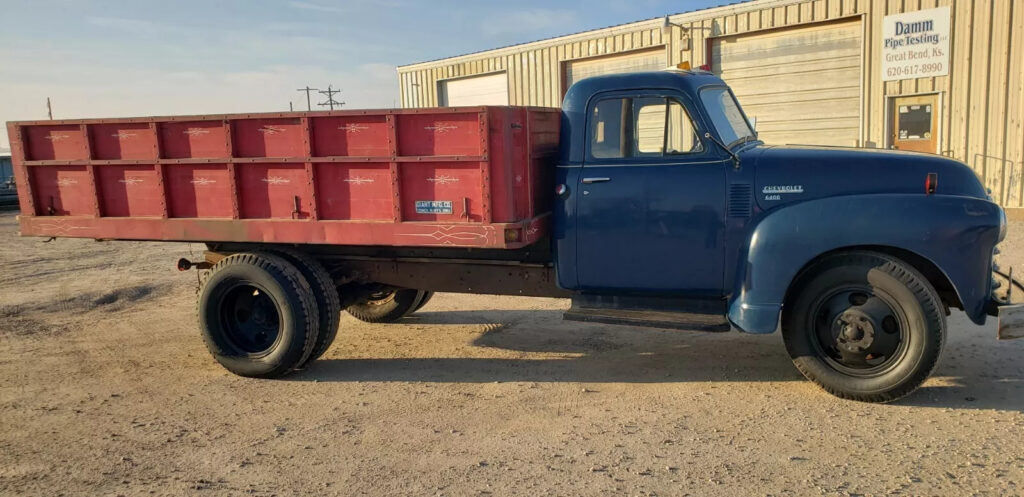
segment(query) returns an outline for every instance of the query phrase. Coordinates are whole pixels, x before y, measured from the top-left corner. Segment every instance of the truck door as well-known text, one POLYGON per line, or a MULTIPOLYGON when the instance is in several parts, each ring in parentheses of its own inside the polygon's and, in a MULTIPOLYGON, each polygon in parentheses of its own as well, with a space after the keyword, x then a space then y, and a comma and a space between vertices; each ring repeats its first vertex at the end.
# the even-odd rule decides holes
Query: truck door
POLYGON ((721 296, 723 292, 725 173, 727 165, 710 145, 701 141, 703 130, 698 126, 684 96, 668 94, 634 95, 611 94, 590 100, 588 112, 586 157, 577 188, 578 237, 577 242, 577 275, 580 288, 589 291, 652 292, 704 296, 721 296))

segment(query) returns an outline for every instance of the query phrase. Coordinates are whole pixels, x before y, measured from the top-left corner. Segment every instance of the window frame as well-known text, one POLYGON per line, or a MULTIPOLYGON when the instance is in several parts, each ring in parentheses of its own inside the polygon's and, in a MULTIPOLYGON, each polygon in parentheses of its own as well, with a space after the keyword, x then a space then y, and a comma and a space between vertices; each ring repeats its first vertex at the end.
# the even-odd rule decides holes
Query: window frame
MULTIPOLYGON (((587 124, 585 134, 585 156, 587 161, 619 161, 631 159, 632 150, 629 150, 627 154, 621 157, 600 157, 594 156, 593 152, 595 143, 593 138, 596 135, 598 122, 594 117, 594 112, 601 103, 612 100, 629 100, 629 113, 632 114, 632 100, 630 96, 626 95, 606 95, 593 98, 588 104, 586 116, 587 124)), ((633 134, 631 129, 627 131, 626 126, 632 126, 631 119, 622 120, 619 127, 622 133, 626 133, 633 134)), ((632 143, 627 140, 630 148, 632 147, 632 143)), ((620 144, 622 141, 622 134, 619 137, 620 144)), ((622 113, 619 118, 622 119, 622 113)))
MULTIPOLYGON (((751 134, 743 137, 739 137, 725 145, 730 150, 739 143, 748 143, 751 141, 759 141, 758 133, 751 123, 749 118, 730 87, 726 85, 715 84, 701 87, 698 92, 698 98, 705 109, 709 108, 704 102, 704 93, 709 90, 725 90, 740 113, 743 118, 746 125, 751 134), (748 137, 753 139, 746 140, 748 137)), ((713 119, 708 114, 708 125, 721 140, 722 135, 713 119)))
POLYGON ((695 158, 707 159, 710 149, 705 142, 703 134, 705 132, 703 122, 696 118, 699 114, 694 112, 687 97, 674 92, 646 92, 625 91, 621 92, 609 92, 596 95, 588 101, 586 114, 584 164, 593 163, 613 163, 621 165, 659 163, 676 163, 695 158), (629 154, 624 157, 603 158, 593 156, 593 139, 597 123, 593 116, 594 109, 602 102, 609 100, 623 100, 629 100, 629 117, 622 127, 628 134, 629 154), (657 98, 664 99, 666 107, 665 125, 663 129, 663 139, 662 154, 656 155, 636 156, 636 140, 634 99, 657 98), (665 153, 665 147, 668 139, 669 101, 678 103, 694 128, 695 138, 700 147, 699 151, 691 152, 665 153))

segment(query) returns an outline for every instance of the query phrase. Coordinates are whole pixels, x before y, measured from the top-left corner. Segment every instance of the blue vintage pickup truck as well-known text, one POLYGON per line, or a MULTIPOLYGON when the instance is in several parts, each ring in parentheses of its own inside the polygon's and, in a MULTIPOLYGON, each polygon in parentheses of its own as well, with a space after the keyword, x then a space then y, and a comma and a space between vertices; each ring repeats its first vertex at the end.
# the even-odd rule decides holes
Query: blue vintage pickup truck
POLYGON ((652 295, 725 302, 728 323, 746 333, 771 333, 780 328, 787 348, 800 372, 835 395, 866 401, 889 401, 903 396, 921 384, 935 366, 943 344, 949 307, 961 308, 978 325, 993 308, 992 252, 1006 234, 1005 213, 992 201, 970 167, 942 156, 902 152, 819 147, 773 146, 760 141, 725 82, 707 73, 662 72, 598 77, 582 81, 570 89, 563 104, 563 141, 556 181, 567 186, 557 202, 554 242, 559 287, 594 296, 571 311, 606 308, 605 316, 619 315, 624 295, 652 295), (643 118, 651 107, 664 108, 665 130, 652 141, 643 118))
POLYGON ((727 84, 713 75, 698 71, 665 71, 595 77, 575 83, 563 99, 559 155, 551 161, 552 225, 549 239, 518 250, 379 247, 293 246, 211 243, 204 262, 180 261, 180 267, 210 269, 199 296, 200 326, 211 352, 228 369, 247 376, 274 377, 291 372, 323 353, 336 335, 340 308, 367 322, 393 322, 423 306, 434 291, 568 297, 574 301, 565 318, 573 320, 710 331, 781 332, 786 349, 803 375, 839 397, 872 402, 894 401, 916 389, 935 368, 948 331, 946 321, 951 308, 962 309, 973 322, 983 325, 988 315, 1001 315, 1000 332, 1005 338, 1021 334, 1021 309, 997 298, 992 255, 1008 229, 1005 215, 966 164, 940 156, 888 151, 765 144, 760 141, 727 84), (302 321, 310 300, 315 300, 319 322, 302 321), (258 289, 238 296, 239 284, 258 289))

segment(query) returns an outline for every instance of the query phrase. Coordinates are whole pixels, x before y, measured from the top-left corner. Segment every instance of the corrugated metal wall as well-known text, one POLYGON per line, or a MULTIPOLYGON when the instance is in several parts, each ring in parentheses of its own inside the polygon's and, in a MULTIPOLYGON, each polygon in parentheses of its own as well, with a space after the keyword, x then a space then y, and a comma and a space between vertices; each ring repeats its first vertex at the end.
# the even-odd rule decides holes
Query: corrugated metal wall
POLYGON ((710 38, 853 17, 862 18, 865 39, 861 113, 863 147, 886 147, 889 96, 940 92, 941 131, 940 144, 942 153, 971 164, 1004 207, 1024 207, 1024 40, 1024 0, 763 0, 672 16, 672 21, 690 28, 691 50, 681 51, 682 29, 673 27, 671 36, 663 40, 660 19, 640 22, 474 54, 398 68, 403 107, 437 106, 438 80, 502 70, 508 71, 511 105, 558 106, 564 90, 561 62, 658 46, 666 47, 672 64, 687 60, 695 67, 708 62, 707 42, 710 38), (948 5, 952 6, 950 68, 949 76, 882 82, 880 52, 883 16, 948 5))
POLYGON ((438 81, 476 74, 499 71, 507 71, 509 79, 509 96, 511 105, 535 105, 556 107, 560 105, 563 92, 561 62, 571 60, 618 53, 663 45, 662 40, 661 21, 631 24, 629 29, 607 35, 565 43, 555 43, 534 48, 497 50, 430 63, 399 67, 401 102, 404 107, 428 107, 438 105, 438 81))

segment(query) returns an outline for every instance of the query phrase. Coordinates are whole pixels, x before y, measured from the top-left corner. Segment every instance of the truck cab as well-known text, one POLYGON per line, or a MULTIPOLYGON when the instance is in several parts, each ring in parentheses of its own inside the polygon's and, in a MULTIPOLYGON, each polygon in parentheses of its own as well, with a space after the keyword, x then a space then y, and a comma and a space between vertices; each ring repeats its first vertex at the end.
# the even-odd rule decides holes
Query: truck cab
POLYGON ((554 216, 553 242, 559 286, 578 292, 673 295, 706 298, 733 297, 740 308, 732 309, 733 323, 750 332, 775 332, 771 318, 751 319, 750 310, 782 305, 758 290, 770 282, 751 281, 763 268, 751 268, 748 259, 764 250, 781 251, 764 277, 786 286, 801 266, 815 256, 846 247, 871 246, 913 251, 933 263, 970 264, 970 270, 950 267, 942 272, 956 280, 939 286, 956 294, 956 300, 976 322, 983 322, 990 272, 973 270, 988 267, 1003 224, 1003 212, 992 201, 971 169, 958 161, 927 154, 832 147, 768 145, 760 141, 728 86, 721 79, 702 71, 667 71, 592 77, 573 86, 564 99, 554 216), (953 237, 958 217, 942 211, 947 203, 966 202, 978 211, 962 229, 974 232, 983 217, 988 233, 983 246, 951 253, 939 237, 953 237))
POLYGON ((704 135, 713 131, 715 139, 739 152, 755 146, 756 136, 726 85, 715 77, 673 71, 596 77, 579 82, 568 91, 563 104, 562 137, 555 181, 567 188, 557 198, 553 236, 560 287, 579 291, 717 297, 728 294, 727 246, 737 245, 734 220, 751 215, 753 169, 736 167, 730 149, 718 145, 704 135), (729 192, 732 184, 741 185, 741 191, 729 192), (709 99, 714 105, 705 105, 701 99, 709 99))

